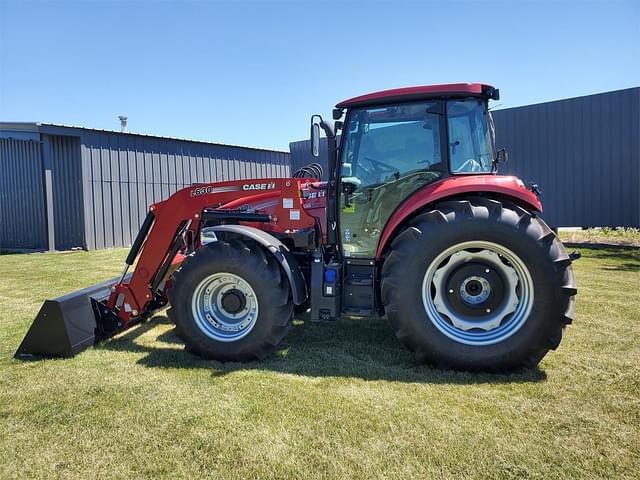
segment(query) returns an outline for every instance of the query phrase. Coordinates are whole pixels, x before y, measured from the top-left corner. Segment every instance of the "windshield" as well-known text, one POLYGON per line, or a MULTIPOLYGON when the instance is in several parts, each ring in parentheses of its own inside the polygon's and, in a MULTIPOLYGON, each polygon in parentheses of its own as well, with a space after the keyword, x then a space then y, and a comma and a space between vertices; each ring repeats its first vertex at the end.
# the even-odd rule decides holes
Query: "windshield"
POLYGON ((485 101, 481 99, 472 98, 463 100, 447 101, 450 167, 453 174, 478 173, 489 173, 493 171, 495 154, 494 149, 492 125, 490 114, 487 110, 485 101))

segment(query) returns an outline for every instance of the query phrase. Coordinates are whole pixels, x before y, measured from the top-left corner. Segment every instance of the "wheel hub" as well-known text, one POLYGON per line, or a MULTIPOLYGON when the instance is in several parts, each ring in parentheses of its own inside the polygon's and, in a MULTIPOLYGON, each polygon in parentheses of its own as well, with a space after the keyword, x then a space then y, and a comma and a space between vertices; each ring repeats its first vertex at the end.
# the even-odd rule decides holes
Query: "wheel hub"
POLYGON ((469 276, 461 284, 459 289, 460 295, 463 301, 470 305, 477 305, 483 303, 489 296, 491 292, 491 287, 487 279, 479 276, 469 276))
POLYGON ((236 314, 244 309, 246 305, 246 298, 243 292, 235 288, 227 291, 222 294, 222 299, 221 303, 224 310, 231 314, 236 314))
POLYGON ((195 289, 192 298, 192 313, 200 330, 209 337, 219 341, 230 342, 238 340, 248 334, 254 326, 258 316, 258 307, 257 296, 249 283, 237 275, 229 273, 216 273, 203 279, 195 289))
POLYGON ((525 264, 512 252, 497 244, 479 241, 462 243, 448 249, 437 257, 428 267, 423 284, 423 301, 430 320, 444 333, 451 338, 462 343, 477 345, 491 344, 503 340, 514 333, 526 319, 531 308, 533 299, 533 290, 531 278, 525 264))

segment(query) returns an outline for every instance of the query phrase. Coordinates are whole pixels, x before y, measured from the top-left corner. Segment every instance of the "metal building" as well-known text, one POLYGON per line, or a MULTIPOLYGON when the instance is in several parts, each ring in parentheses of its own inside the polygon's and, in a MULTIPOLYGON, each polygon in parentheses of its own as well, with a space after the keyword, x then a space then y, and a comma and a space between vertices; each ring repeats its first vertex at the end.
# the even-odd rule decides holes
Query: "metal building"
POLYGON ((251 178, 289 176, 289 153, 284 152, 171 138, 38 123, 0 123, 0 249, 49 249, 64 250, 76 247, 94 249, 126 246, 130 244, 144 218, 148 205, 166 198, 177 190, 194 183, 251 178))
MULTIPOLYGON (((501 174, 512 174, 539 185, 545 210, 543 216, 550 225, 556 227, 573 227, 609 226, 640 227, 640 87, 627 89, 519 107, 492 111, 496 129, 497 148, 506 147, 510 160, 499 168, 501 174)), ((322 140, 320 157, 316 159, 310 155, 310 142, 306 140, 290 143, 292 170, 312 162, 321 163, 327 172, 326 138, 322 140)))
POLYGON ((629 227, 640 227, 640 87, 520 107, 498 110, 493 113, 496 129, 496 142, 498 147, 507 147, 510 160, 499 168, 501 172, 515 175, 539 185, 545 210, 543 216, 550 225, 564 227, 620 226, 629 227))
POLYGON ((312 156, 311 151, 311 145, 310 140, 304 140, 292 142, 289 143, 290 153, 291 171, 294 172, 304 166, 313 163, 318 163, 322 165, 323 169, 323 176, 322 180, 328 180, 328 146, 326 137, 322 137, 320 143, 320 149, 318 158, 312 156))

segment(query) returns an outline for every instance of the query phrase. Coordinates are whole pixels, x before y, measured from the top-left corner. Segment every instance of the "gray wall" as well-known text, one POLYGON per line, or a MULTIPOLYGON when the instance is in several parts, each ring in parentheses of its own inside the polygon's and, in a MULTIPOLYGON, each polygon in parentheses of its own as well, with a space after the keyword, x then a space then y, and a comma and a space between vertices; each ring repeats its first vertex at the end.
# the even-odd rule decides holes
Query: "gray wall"
POLYGON ((292 173, 304 166, 313 163, 319 163, 323 168, 323 177, 321 180, 328 180, 328 160, 327 141, 326 137, 322 137, 320 143, 320 152, 319 157, 313 157, 310 148, 311 147, 310 140, 303 140, 289 143, 290 153, 291 169, 292 173))
MULTIPOLYGON (((542 191, 542 200, 545 211, 542 216, 551 226, 612 226, 640 227, 640 87, 582 97, 494 111, 497 147, 507 147, 510 161, 500 166, 500 173, 517 175, 526 181, 537 183, 542 191)), ((326 171, 326 139, 322 141, 320 158, 313 159, 308 140, 290 143, 292 171, 310 162, 322 163, 326 171)))
POLYGON ((54 220, 55 246, 56 250, 64 250, 85 245, 84 238, 84 220, 82 204, 82 166, 80 160, 80 142, 78 137, 54 136, 45 135, 43 144, 45 149, 45 159, 49 151, 51 156, 52 184, 52 189, 54 220))
POLYGON ((176 191, 194 183, 251 178, 289 176, 289 153, 167 138, 51 125, 27 124, 0 124, 0 249, 69 249, 75 247, 91 249, 128 246, 137 233, 150 204, 163 200, 176 191), (50 172, 50 188, 46 180, 46 172, 50 172))
POLYGON ((501 173, 509 173, 539 184, 542 194, 545 221, 554 226, 640 226, 640 88, 629 89, 515 108, 498 110, 493 113, 496 127, 496 142, 498 147, 506 147, 509 153, 509 161, 500 167, 501 173))
POLYGON ((0 250, 8 248, 42 249, 47 247, 47 236, 42 172, 41 151, 40 141, 0 138, 0 250))
POLYGON ((103 132, 85 132, 81 139, 82 146, 81 153, 84 172, 84 209, 86 245, 88 249, 126 246, 130 244, 137 233, 150 204, 163 200, 178 190, 194 183, 252 178, 288 176, 290 171, 288 153, 175 140, 153 137, 103 132))

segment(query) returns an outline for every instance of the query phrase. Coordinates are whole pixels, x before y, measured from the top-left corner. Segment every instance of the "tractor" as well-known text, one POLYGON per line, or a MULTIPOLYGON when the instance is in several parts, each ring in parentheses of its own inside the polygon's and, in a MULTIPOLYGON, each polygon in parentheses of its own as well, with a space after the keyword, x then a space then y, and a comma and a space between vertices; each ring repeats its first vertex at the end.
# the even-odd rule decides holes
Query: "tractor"
POLYGON ((573 318, 576 288, 572 262, 578 255, 568 255, 555 233, 541 218, 542 207, 536 186, 526 186, 518 177, 497 175, 498 165, 508 157, 505 150, 496 148, 489 101, 499 99, 498 89, 478 82, 392 89, 340 101, 333 110, 333 123, 316 114, 311 117, 311 155, 319 156, 322 130, 327 141, 327 179, 318 163, 299 169, 291 177, 242 180, 190 185, 151 207, 130 249, 122 275, 110 281, 45 302, 16 353, 16 358, 70 357, 137 324, 165 307, 189 353, 221 361, 250 361, 263 359, 276 350, 291 328, 294 312, 304 312, 312 322, 330 322, 341 317, 387 317, 399 341, 414 353, 417 362, 459 370, 505 371, 536 366, 550 349, 556 349, 573 318))

